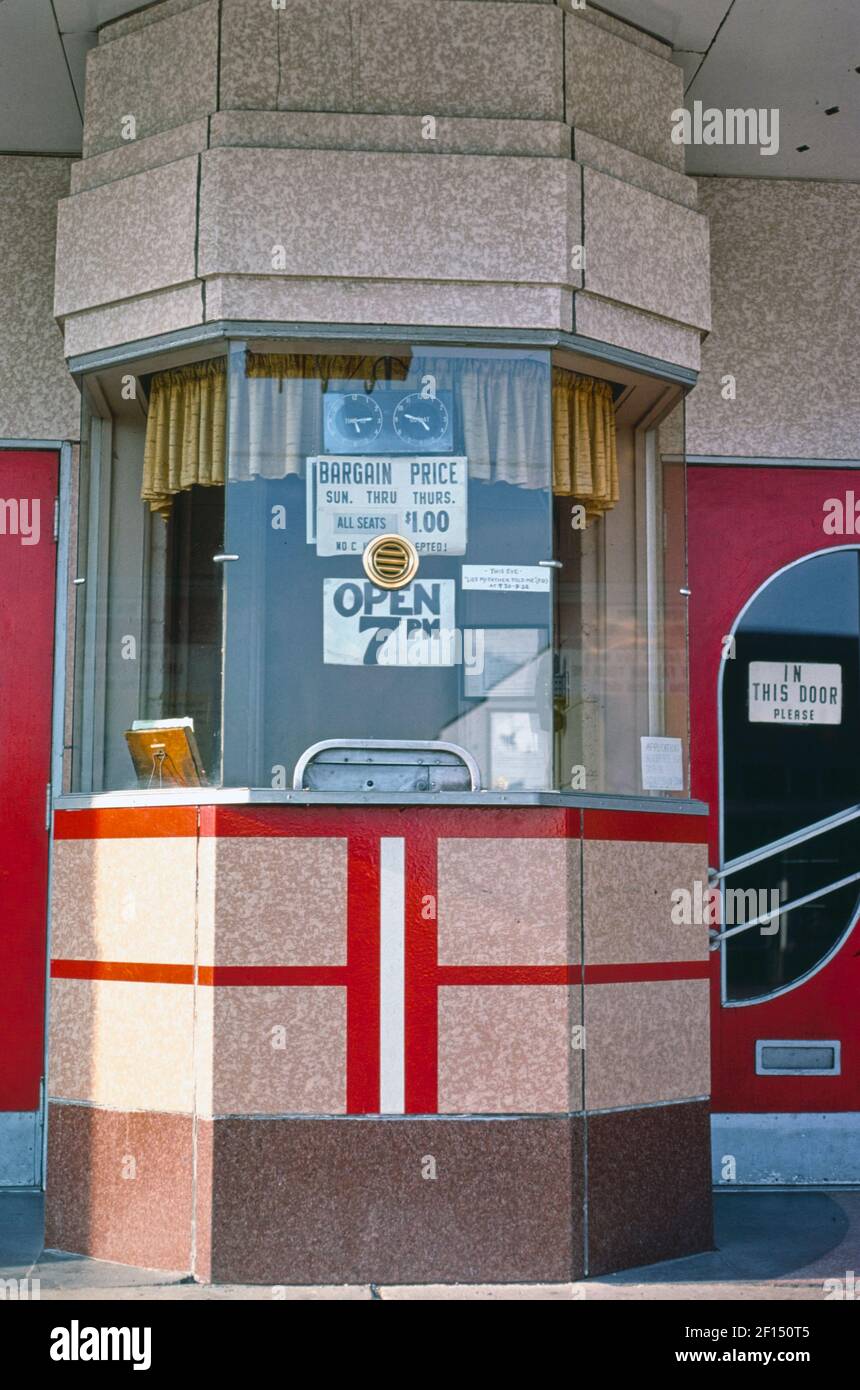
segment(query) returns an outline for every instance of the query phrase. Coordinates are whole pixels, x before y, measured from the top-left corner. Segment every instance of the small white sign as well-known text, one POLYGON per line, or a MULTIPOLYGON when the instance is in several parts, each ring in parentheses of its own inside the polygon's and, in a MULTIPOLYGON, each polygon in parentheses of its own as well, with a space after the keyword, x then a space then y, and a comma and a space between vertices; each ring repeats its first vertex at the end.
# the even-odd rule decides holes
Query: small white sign
POLYGON ((490 747, 492 788, 501 791, 528 790, 546 785, 550 755, 549 733, 539 728, 537 719, 527 712, 511 711, 493 711, 490 716, 490 747))
POLYGON ((640 738, 642 783, 645 790, 664 791, 684 791, 683 748, 681 739, 662 737, 644 736, 640 738))
POLYGON ((771 662, 759 661, 749 663, 748 688, 749 721, 773 724, 837 725, 842 723, 842 669, 839 664, 821 663, 771 662))
POLYGON ((307 542, 316 546, 317 555, 360 554, 374 535, 394 532, 411 539, 419 554, 465 554, 467 536, 467 459, 463 456, 356 457, 327 455, 307 459, 307 542))
POLYGON ((434 666, 455 664, 455 647, 448 637, 455 628, 455 582, 451 580, 414 580, 411 584, 397 590, 381 590, 366 580, 325 578, 323 591, 324 621, 324 664, 434 666))
POLYGON ((462 589, 467 590, 478 590, 509 593, 531 593, 550 592, 551 586, 550 568, 541 566, 485 565, 480 566, 464 565, 462 569, 462 589))

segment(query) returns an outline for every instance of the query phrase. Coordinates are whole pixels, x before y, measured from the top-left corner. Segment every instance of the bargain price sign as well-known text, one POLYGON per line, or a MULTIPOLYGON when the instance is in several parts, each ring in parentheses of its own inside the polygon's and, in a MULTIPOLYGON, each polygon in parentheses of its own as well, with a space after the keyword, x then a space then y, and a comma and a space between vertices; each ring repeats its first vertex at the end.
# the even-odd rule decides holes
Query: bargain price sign
POLYGON ((321 456, 308 459, 307 512, 307 542, 316 546, 317 555, 360 554, 375 535, 395 532, 411 540, 419 554, 465 554, 467 534, 467 459, 461 456, 372 458, 321 456))

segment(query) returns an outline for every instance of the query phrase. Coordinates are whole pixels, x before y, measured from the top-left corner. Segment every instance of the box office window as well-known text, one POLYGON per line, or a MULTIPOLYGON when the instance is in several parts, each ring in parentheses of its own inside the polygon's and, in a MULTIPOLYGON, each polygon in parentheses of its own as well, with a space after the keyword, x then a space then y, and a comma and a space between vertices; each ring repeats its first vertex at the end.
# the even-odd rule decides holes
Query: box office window
POLYGON ((551 786, 552 766, 552 557, 550 465, 550 367, 547 355, 414 350, 405 355, 313 357, 236 351, 230 355, 230 475, 226 489, 226 547, 239 557, 226 574, 225 778, 265 786, 292 769, 305 749, 324 738, 448 741, 464 748, 478 761, 483 786, 532 790, 551 786), (362 564, 365 545, 379 535, 399 535, 412 542, 419 568, 409 584, 389 589, 373 583, 362 564))
MULTIPOLYGON (((684 584, 682 449, 668 455, 656 427, 641 431, 639 418, 655 415, 653 387, 596 377, 544 351, 353 344, 301 352, 238 342, 208 360, 104 372, 88 383, 78 511, 71 778, 75 791, 169 786, 176 729, 192 733, 200 782, 285 790, 304 751, 323 740, 443 741, 467 750, 488 791, 683 792, 686 785, 686 617, 678 591, 684 584), (643 739, 655 740, 670 774, 643 784, 643 739)), ((662 387, 663 416, 674 402, 662 387)))

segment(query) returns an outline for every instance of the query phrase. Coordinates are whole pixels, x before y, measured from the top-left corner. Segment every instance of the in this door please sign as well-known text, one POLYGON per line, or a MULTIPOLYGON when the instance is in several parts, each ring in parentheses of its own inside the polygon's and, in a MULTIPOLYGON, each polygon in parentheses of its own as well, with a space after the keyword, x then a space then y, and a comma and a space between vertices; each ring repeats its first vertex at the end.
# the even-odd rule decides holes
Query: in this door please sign
POLYGON ((842 668, 837 663, 750 662, 748 693, 750 722, 785 723, 812 725, 839 725, 842 720, 842 668))

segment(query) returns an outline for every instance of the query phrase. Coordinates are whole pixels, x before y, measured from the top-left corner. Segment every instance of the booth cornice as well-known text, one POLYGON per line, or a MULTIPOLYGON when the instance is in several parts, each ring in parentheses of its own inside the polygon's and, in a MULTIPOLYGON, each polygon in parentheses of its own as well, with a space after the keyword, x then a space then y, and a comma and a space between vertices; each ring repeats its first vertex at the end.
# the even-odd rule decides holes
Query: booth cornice
POLYGON ((69 358, 222 320, 395 324, 576 332, 696 371, 701 333, 709 328, 707 224, 695 209, 696 185, 682 173, 682 150, 671 142, 671 111, 681 98, 682 76, 664 44, 597 11, 572 12, 547 0, 333 0, 292 0, 283 11, 249 0, 169 0, 105 28, 89 59, 83 160, 72 170, 72 192, 59 208, 55 309, 69 358))

